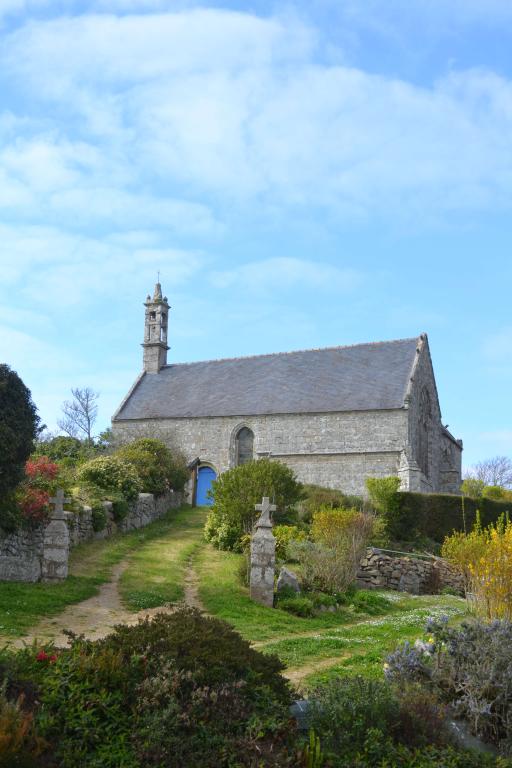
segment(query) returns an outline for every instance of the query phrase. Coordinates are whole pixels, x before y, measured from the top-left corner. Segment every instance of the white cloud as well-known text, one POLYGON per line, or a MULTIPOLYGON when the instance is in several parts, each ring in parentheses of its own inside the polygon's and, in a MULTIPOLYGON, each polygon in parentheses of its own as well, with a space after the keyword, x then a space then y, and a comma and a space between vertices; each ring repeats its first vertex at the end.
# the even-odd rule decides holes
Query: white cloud
MULTIPOLYGON (((93 15, 31 23, 6 38, 0 62, 3 71, 24 91, 34 111, 50 102, 67 109, 71 127, 81 120, 89 144, 96 140, 98 157, 80 157, 84 142, 63 141, 52 172, 51 152, 35 141, 29 153, 24 144, 7 150, 3 173, 30 169, 32 156, 54 186, 69 181, 81 161, 83 176, 91 175, 99 188, 110 186, 98 174, 98 161, 113 176, 129 172, 131 185, 142 180, 165 196, 175 197, 174 188, 184 188, 197 199, 213 194, 221 205, 256 203, 260 206, 326 206, 349 218, 392 212, 416 220, 459 211, 509 208, 512 200, 512 82, 487 72, 471 71, 455 73, 427 89, 346 67, 315 64, 315 32, 288 18, 261 19, 252 15, 215 10, 194 9, 180 12, 132 16, 93 15)), ((87 195, 90 184, 82 178, 79 191, 68 189, 61 198, 73 206, 73 196, 87 195)), ((119 188, 118 201, 127 190, 119 188)))
POLYGON ((300 286, 306 286, 314 290, 323 290, 347 292, 356 289, 361 283, 363 278, 361 273, 349 268, 340 268, 324 263, 286 257, 280 257, 244 264, 232 270, 214 272, 211 277, 212 284, 218 288, 226 288, 241 287, 255 291, 273 291, 300 286))

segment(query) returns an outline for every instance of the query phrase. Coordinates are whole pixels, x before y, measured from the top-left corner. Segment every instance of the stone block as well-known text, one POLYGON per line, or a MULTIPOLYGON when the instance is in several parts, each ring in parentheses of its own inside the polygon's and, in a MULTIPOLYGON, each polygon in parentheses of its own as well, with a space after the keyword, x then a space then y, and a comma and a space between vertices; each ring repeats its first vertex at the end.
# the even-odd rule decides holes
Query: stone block
POLYGON ((298 579, 296 575, 290 570, 282 566, 279 575, 277 582, 277 591, 278 593, 285 588, 291 589, 298 594, 300 591, 300 584, 298 579))

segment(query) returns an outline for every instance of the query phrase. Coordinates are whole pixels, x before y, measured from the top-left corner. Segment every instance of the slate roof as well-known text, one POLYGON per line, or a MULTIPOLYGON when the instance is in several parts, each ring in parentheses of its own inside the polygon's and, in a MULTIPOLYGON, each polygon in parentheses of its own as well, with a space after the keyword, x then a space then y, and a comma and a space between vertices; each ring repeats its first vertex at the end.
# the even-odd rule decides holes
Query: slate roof
POLYGON ((267 414, 310 413, 394 409, 402 407, 420 338, 227 359, 168 365, 157 374, 142 374, 116 414, 113 420, 213 416, 246 416, 267 414))

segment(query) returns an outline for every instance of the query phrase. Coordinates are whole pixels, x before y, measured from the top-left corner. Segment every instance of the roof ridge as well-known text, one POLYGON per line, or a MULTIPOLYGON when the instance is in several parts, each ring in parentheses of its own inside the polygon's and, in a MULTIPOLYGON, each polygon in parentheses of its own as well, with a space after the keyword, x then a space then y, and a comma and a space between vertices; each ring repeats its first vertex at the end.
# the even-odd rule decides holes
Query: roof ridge
POLYGON ((224 358, 216 358, 205 360, 182 362, 168 364, 162 368, 171 368, 176 366, 197 365, 206 363, 235 361, 259 358, 284 356, 307 352, 330 351, 360 347, 364 347, 394 344, 409 341, 418 341, 421 337, 421 333, 418 336, 374 342, 362 342, 354 344, 330 346, 331 347, 322 347, 294 350, 283 352, 266 353, 251 355, 246 355, 224 358))

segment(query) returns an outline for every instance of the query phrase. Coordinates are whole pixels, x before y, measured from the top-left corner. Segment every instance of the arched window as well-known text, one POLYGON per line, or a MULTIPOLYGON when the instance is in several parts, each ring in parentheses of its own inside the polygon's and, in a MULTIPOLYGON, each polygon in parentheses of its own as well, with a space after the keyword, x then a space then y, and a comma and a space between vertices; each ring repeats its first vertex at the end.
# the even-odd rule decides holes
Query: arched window
POLYGON ((242 427, 238 432, 236 436, 236 464, 239 465, 244 464, 252 460, 253 456, 254 434, 248 427, 242 427))
POLYGON ((419 466, 426 478, 429 477, 430 467, 430 455, 429 457, 430 447, 429 442, 432 416, 430 395, 425 387, 421 392, 420 403, 420 407, 418 431, 418 451, 417 453, 419 466))

